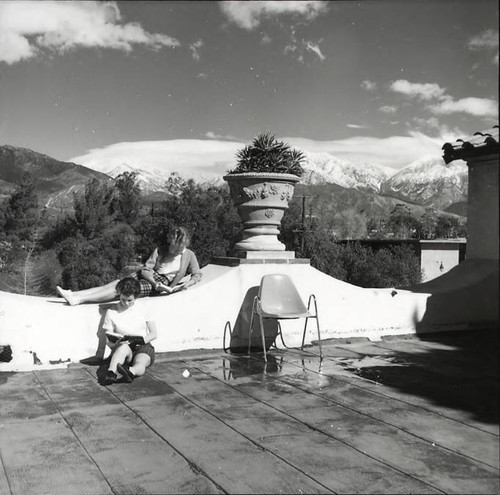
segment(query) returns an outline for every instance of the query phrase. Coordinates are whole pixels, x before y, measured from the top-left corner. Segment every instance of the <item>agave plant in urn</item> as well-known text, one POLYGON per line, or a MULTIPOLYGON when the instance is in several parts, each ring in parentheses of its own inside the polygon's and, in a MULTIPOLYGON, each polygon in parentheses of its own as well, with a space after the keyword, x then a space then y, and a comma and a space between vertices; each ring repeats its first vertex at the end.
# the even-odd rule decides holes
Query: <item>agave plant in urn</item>
POLYGON ((278 140, 271 133, 264 133, 256 136, 250 145, 245 146, 236 153, 237 166, 224 176, 224 180, 228 183, 232 199, 237 209, 244 226, 242 240, 235 245, 234 249, 237 255, 250 251, 285 251, 285 245, 278 240, 279 228, 284 214, 293 195, 295 185, 303 174, 303 170, 301 164, 305 158, 302 152, 292 148, 286 143, 278 140))

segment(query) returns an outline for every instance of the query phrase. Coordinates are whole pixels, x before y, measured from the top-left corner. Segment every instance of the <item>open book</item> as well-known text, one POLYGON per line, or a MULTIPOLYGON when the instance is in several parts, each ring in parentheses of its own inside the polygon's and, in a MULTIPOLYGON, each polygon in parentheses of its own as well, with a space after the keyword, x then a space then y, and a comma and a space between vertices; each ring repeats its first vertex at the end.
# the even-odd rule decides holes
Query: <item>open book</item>
POLYGON ((128 341, 133 344, 144 344, 144 340, 143 337, 139 336, 124 335, 120 334, 110 331, 109 331, 105 333, 108 340, 112 343, 117 343, 123 341, 128 341))
POLYGON ((186 284, 190 279, 189 275, 188 277, 184 277, 175 287, 168 286, 163 284, 159 284, 158 289, 158 291, 162 293, 169 294, 179 291, 179 290, 183 289, 186 284))

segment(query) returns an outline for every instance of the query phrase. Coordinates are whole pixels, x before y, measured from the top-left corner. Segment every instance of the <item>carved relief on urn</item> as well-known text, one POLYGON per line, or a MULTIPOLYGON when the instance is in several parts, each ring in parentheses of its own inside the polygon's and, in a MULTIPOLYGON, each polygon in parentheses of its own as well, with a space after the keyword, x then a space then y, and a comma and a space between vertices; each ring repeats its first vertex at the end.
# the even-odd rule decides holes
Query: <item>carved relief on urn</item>
POLYGON ((243 173, 239 174, 229 174, 223 177, 230 187, 230 193, 244 226, 243 239, 234 246, 235 251, 285 251, 285 246, 277 238, 283 216, 293 196, 294 188, 299 179, 296 175, 279 173, 243 173))

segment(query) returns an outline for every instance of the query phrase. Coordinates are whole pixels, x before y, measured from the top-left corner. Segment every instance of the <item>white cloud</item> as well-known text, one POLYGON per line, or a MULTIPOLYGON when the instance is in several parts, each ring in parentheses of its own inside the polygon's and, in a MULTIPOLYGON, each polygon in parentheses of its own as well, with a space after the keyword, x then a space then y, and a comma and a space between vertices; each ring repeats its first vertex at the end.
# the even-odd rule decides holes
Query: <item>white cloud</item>
POLYGON ((418 98, 425 100, 429 100, 443 97, 445 90, 435 83, 412 83, 406 80, 395 80, 390 85, 390 89, 395 92, 418 98))
POLYGON ((374 91, 377 87, 376 83, 369 80, 364 80, 363 82, 362 80, 361 87, 364 89, 368 91, 374 91))
POLYGON ((312 152, 327 152, 336 157, 360 164, 367 163, 375 163, 396 169, 400 169, 419 158, 426 155, 442 156, 441 148, 444 143, 457 139, 461 135, 442 135, 438 137, 431 137, 419 132, 411 132, 406 136, 395 136, 384 138, 380 138, 365 136, 352 137, 347 139, 327 141, 317 141, 301 138, 284 138, 290 145, 312 152))
POLYGON ((116 2, 107 2, 87 1, 83 2, 69 1, 27 1, 2 1, 0 5, 0 61, 12 64, 35 56, 46 49, 61 53, 78 48, 98 48, 119 50, 130 53, 134 45, 142 45, 156 51, 164 47, 179 46, 179 41, 166 35, 149 33, 142 28, 140 24, 134 22, 122 23, 120 11, 116 2))
POLYGON ((214 140, 196 140, 180 140, 133 142, 123 142, 92 150, 86 154, 72 158, 69 161, 106 173, 123 164, 134 165, 144 170, 168 173, 176 172, 189 177, 195 177, 199 176, 212 177, 222 176, 228 169, 233 167, 235 163, 235 153, 244 144, 239 142, 214 140))
POLYGON ((252 30, 258 27, 263 18, 269 18, 287 15, 294 15, 303 19, 310 21, 328 10, 328 2, 315 0, 295 1, 282 0, 278 1, 259 1, 261 0, 243 1, 234 0, 232 1, 220 1, 219 6, 226 17, 240 28, 248 30, 252 30))
POLYGON ((476 116, 489 117, 494 117, 498 116, 498 102, 495 100, 483 98, 469 97, 458 100, 454 100, 448 96, 445 100, 430 106, 429 109, 436 114, 442 114, 465 113, 476 116))
POLYGON ((450 128, 449 126, 441 124, 436 117, 424 118, 416 117, 412 119, 412 123, 407 125, 411 127, 414 131, 423 133, 424 134, 437 136, 444 141, 442 142, 453 140, 457 137, 466 135, 465 132, 456 127, 450 128))
POLYGON ((350 124, 346 124, 346 127, 356 129, 368 129, 369 127, 364 125, 350 124))
POLYGON ((438 120, 436 117, 432 117, 425 119, 426 118, 415 117, 413 120, 414 124, 419 128, 437 129, 441 128, 438 120))
POLYGON ((470 49, 475 50, 484 48, 491 49, 498 49, 499 45, 499 34, 492 29, 488 29, 470 39, 467 45, 470 49))
MULTIPOLYGON (((117 143, 102 148, 90 150, 87 154, 75 157, 67 160, 105 173, 125 164, 133 165, 146 170, 167 173, 177 172, 187 177, 218 178, 235 166, 236 152, 246 144, 235 140, 229 141, 224 139, 235 139, 230 136, 221 136, 209 130, 206 140, 183 140, 132 142, 117 143)), ((339 140, 319 141, 297 137, 278 138, 293 146, 312 152, 327 152, 336 157, 358 163, 376 163, 383 166, 399 169, 426 155, 441 156, 443 143, 454 141, 464 134, 456 131, 442 134, 438 137, 432 137, 420 132, 411 132, 406 136, 395 136, 384 138, 361 136, 339 140)))
POLYGON ((230 135, 223 135, 217 134, 212 131, 209 131, 205 133, 205 136, 210 139, 216 139, 220 140, 221 139, 227 141, 233 141, 237 139, 234 136, 230 135))
MULTIPOLYGON (((411 97, 427 101, 436 100, 426 108, 426 109, 437 115, 446 115, 456 113, 464 113, 475 116, 486 117, 494 117, 498 116, 498 101, 486 98, 466 97, 455 101, 451 96, 446 94, 444 89, 435 83, 412 83, 406 80, 397 80, 390 83, 390 89, 395 92, 401 93, 411 97)), ((388 110, 390 106, 379 108, 388 110)))
POLYGON ((263 33, 261 39, 260 38, 260 43, 263 45, 267 45, 271 43, 272 42, 272 38, 266 33, 263 33))
POLYGON ((384 113, 391 114, 393 114, 397 112, 397 107, 395 106, 385 105, 381 107, 378 110, 384 113))
POLYGON ((201 60, 200 59, 199 50, 204 44, 203 42, 200 38, 199 40, 189 45, 189 48, 192 54, 193 59, 197 61, 201 60))
POLYGON ((469 49, 474 50, 497 50, 491 61, 493 64, 498 65, 499 61, 499 54, 498 50, 499 46, 499 32, 491 29, 488 29, 473 37, 469 40, 467 45, 469 49))
POLYGON ((325 60, 326 57, 323 54, 320 49, 318 44, 315 44, 310 41, 304 41, 305 48, 310 51, 311 51, 317 55, 321 60, 325 60))

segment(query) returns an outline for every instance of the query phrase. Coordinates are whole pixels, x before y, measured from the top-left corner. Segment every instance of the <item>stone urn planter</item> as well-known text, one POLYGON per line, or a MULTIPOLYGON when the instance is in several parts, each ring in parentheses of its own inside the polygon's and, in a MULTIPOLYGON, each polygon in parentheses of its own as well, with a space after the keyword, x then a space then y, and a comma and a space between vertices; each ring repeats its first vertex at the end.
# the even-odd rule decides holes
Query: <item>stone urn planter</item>
POLYGON ((244 226, 243 239, 234 246, 234 250, 238 256, 246 252, 285 251, 285 245, 278 240, 279 228, 284 214, 293 195, 295 185, 303 174, 301 163, 305 158, 302 152, 292 148, 286 143, 278 140, 271 133, 263 133, 256 136, 250 144, 245 146, 237 152, 237 166, 223 177, 229 186, 231 196, 244 226))
POLYGON ((235 173, 226 175, 222 178, 228 183, 231 196, 244 226, 243 239, 234 246, 234 251, 285 251, 285 245, 278 240, 279 230, 283 216, 293 195, 295 185, 300 179, 297 175, 285 173, 246 172, 248 173, 235 173))

